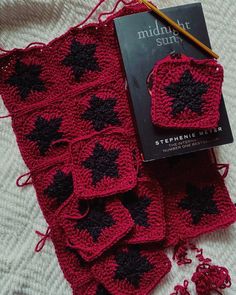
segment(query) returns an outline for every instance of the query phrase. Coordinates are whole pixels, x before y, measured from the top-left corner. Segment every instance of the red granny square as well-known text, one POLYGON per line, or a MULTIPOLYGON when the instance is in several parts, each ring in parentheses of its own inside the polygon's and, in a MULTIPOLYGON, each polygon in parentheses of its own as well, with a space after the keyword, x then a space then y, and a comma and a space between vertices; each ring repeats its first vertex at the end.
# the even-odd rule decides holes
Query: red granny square
POLYGON ((102 259, 93 265, 91 269, 94 276, 111 294, 118 295, 146 295, 157 285, 164 275, 170 271, 171 264, 165 253, 156 249, 142 249, 136 245, 132 245, 132 246, 116 249, 114 253, 102 259))
POLYGON ((219 115, 219 107, 222 94, 223 72, 223 67, 212 59, 206 59, 200 60, 182 55, 177 57, 173 57, 169 56, 157 63, 154 68, 149 78, 149 88, 152 99, 151 112, 152 120, 153 124, 161 127, 176 128, 207 129, 218 127, 219 115))
POLYGON ((76 142, 71 144, 71 150, 73 161, 73 172, 75 183, 75 190, 80 199, 90 199, 96 197, 102 197, 126 191, 133 188, 136 184, 137 180, 133 157, 129 142, 121 134, 107 135, 104 134, 76 142))
POLYGON ((12 123, 14 131, 18 133, 17 141, 22 154, 26 163, 30 169, 43 165, 44 163, 48 165, 48 162, 51 161, 60 156, 68 153, 68 142, 72 137, 70 119, 64 111, 67 103, 64 101, 59 101, 53 104, 33 107, 35 108, 25 110, 20 116, 16 116, 12 118, 13 122, 12 123))
POLYGON ((82 289, 86 283, 90 282, 92 278, 92 275, 90 271, 90 266, 84 262, 80 256, 74 249, 70 248, 67 244, 66 238, 64 230, 57 225, 54 224, 51 228, 51 232, 50 236, 53 242, 55 249, 55 251, 59 261, 59 263, 66 279, 67 279, 74 289, 75 285, 77 289, 82 289))
POLYGON ((155 242, 163 240, 165 236, 165 226, 164 211, 163 196, 162 191, 160 186, 156 183, 145 181, 139 181, 137 187, 131 191, 129 191, 121 196, 121 200, 123 205, 128 209, 130 214, 133 219, 135 226, 129 235, 129 238, 125 242, 129 244, 135 244, 151 242, 155 242))
POLYGON ((217 229, 228 226, 236 220, 236 210, 235 206, 232 202, 222 177, 211 162, 209 158, 208 161, 198 163, 198 165, 190 167, 186 170, 181 168, 186 168, 186 161, 182 167, 179 163, 179 168, 175 170, 176 174, 175 178, 163 178, 161 182, 164 194, 165 215, 167 227, 166 240, 167 245, 175 245, 182 240, 185 240, 196 237, 201 234, 211 232, 217 229))
POLYGON ((129 111, 129 107, 126 94, 124 88, 123 81, 120 83, 117 82, 113 89, 113 83, 104 84, 101 90, 100 86, 89 89, 91 90, 86 89, 85 93, 80 93, 74 96, 74 106, 73 127, 78 136, 88 135, 94 132, 99 132, 113 129, 115 133, 116 129, 123 129, 127 132, 133 128, 132 123, 131 117, 129 111), (118 88, 119 84, 121 85, 121 89, 118 88))
POLYGON ((93 260, 99 256, 105 251, 116 243, 130 231, 134 224, 132 219, 127 209, 121 204, 120 200, 111 198, 109 199, 96 199, 89 201, 82 201, 74 198, 72 202, 61 211, 60 221, 59 221, 65 232, 70 245, 77 250, 81 257, 87 261, 93 260))

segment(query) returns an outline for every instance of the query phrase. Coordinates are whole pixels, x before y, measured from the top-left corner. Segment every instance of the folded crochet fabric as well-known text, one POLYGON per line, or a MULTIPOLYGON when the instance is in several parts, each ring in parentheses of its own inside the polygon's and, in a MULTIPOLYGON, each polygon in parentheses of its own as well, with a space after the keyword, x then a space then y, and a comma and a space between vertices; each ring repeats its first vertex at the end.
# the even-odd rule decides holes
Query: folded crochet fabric
POLYGON ((138 4, 125 7, 102 23, 71 28, 67 33, 44 46, 35 46, 24 49, 15 49, 10 52, 0 55, 0 93, 12 119, 12 126, 23 158, 30 171, 27 181, 17 185, 23 186, 30 183, 30 177, 35 188, 39 204, 51 230, 50 235, 61 267, 65 277, 71 285, 75 295, 86 294, 90 295, 125 294, 149 294, 171 267, 170 261, 162 249, 166 247, 228 225, 236 220, 235 208, 231 201, 223 180, 207 151, 187 156, 163 160, 156 163, 143 164, 141 159, 129 106, 124 74, 113 22, 114 17, 145 11, 145 6, 138 4))

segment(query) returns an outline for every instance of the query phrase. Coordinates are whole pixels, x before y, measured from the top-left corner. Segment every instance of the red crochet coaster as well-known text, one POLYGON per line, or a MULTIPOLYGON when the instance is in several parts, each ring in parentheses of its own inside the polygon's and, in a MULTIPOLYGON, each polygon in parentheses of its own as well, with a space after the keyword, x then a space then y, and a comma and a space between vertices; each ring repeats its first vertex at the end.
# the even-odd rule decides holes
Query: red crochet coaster
POLYGON ((167 245, 177 245, 181 240, 185 240, 196 237, 201 234, 210 232, 228 226, 236 220, 236 210, 235 206, 232 202, 222 177, 219 173, 214 165, 208 160, 208 162, 200 163, 185 172, 185 170, 180 169, 176 170, 176 177, 168 179, 163 178, 161 181, 165 196, 164 200, 165 208, 165 215, 167 227, 166 240, 167 245))
POLYGON ((165 253, 156 249, 142 249, 136 245, 117 249, 114 253, 102 259, 92 267, 92 272, 94 276, 111 294, 118 295, 143 295, 149 294, 152 289, 157 285, 164 275, 170 271, 171 267, 171 263, 165 253))
POLYGON ((130 231, 134 224, 128 210, 121 204, 120 200, 112 198, 108 199, 95 199, 91 201, 79 201, 78 198, 74 198, 72 202, 61 211, 61 216, 59 221, 65 232, 69 243, 74 249, 76 249, 83 259, 87 261, 91 261, 98 257, 105 251, 116 243, 130 231))
POLYGON ((133 157, 128 140, 126 139, 120 134, 105 135, 103 134, 73 143, 71 147, 73 162, 73 173, 75 181, 75 191, 80 199, 90 199, 96 197, 103 197, 126 191, 133 188, 136 184, 137 180, 133 157))
POLYGON ((68 153, 68 145, 67 141, 71 139, 73 135, 71 131, 71 123, 70 119, 63 110, 68 107, 66 101, 60 100, 62 101, 55 102, 50 105, 45 105, 41 106, 36 104, 35 106, 23 111, 12 118, 12 124, 14 131, 18 134, 17 140, 20 150, 26 163, 30 169, 46 164, 54 159, 67 153, 68 153))
POLYGON ((153 124, 161 127, 174 128, 208 129, 217 127, 220 115, 219 108, 222 94, 223 72, 223 68, 216 60, 210 59, 206 59, 200 60, 182 55, 176 57, 169 56, 158 62, 155 66, 149 78, 150 92, 152 99, 151 114, 153 124))
POLYGON ((67 244, 64 230, 57 225, 55 223, 51 228, 50 236, 54 245, 56 254, 58 258, 59 263, 66 279, 67 279, 74 289, 76 285, 77 290, 83 289, 86 284, 91 281, 92 277, 89 264, 86 264, 79 254, 73 249, 68 246, 67 244))
POLYGON ((146 181, 139 181, 136 188, 122 195, 121 200, 123 205, 129 210, 130 214, 133 219, 135 226, 129 235, 129 238, 125 240, 126 243, 131 244, 135 244, 153 242, 157 242, 163 240, 165 236, 165 224, 164 211, 163 196, 161 188, 157 183, 150 182, 146 181))
POLYGON ((116 83, 113 89, 113 83, 106 84, 102 87, 95 87, 88 91, 87 89, 84 94, 80 94, 75 97, 75 102, 74 107, 75 111, 74 120, 73 124, 75 129, 79 136, 89 135, 93 132, 98 132, 103 131, 109 128, 118 129, 122 128, 127 131, 128 130, 132 131, 132 122, 129 110, 129 106, 125 92, 123 81, 120 81, 123 83, 116 83))

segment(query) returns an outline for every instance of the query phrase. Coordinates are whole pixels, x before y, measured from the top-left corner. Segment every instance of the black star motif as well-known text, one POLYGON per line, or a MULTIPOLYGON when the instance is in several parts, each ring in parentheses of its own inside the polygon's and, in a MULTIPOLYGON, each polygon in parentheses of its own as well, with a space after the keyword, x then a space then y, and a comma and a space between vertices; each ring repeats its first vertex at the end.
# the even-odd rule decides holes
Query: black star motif
POLYGON ((114 111, 114 108, 116 104, 116 99, 111 98, 109 99, 101 99, 95 95, 91 97, 90 103, 90 107, 82 114, 81 118, 90 121, 92 121, 93 126, 96 131, 100 131, 102 130, 109 125, 113 126, 118 125, 120 125, 120 121, 118 118, 118 113, 114 111))
POLYGON ((99 284, 96 291, 96 295, 112 295, 102 286, 104 285, 99 284))
POLYGON ((143 274, 148 272, 153 269, 153 265, 149 263, 149 262, 145 256, 141 256, 139 250, 134 248, 135 247, 129 247, 128 252, 122 251, 117 253, 115 257, 116 263, 117 263, 117 267, 114 278, 120 280, 125 280, 125 279, 137 289, 138 289, 140 284, 140 280, 143 274))
POLYGON ((60 128, 62 122, 62 118, 57 118, 48 120, 43 118, 42 116, 38 116, 36 121, 35 123, 35 127, 32 131, 32 132, 26 135, 26 137, 28 140, 36 142, 38 146, 40 153, 43 157, 48 150, 52 142, 61 139, 63 135, 63 133, 58 131, 60 128))
POLYGON ((169 96, 174 98, 172 101, 172 114, 174 117, 182 112, 187 108, 201 116, 202 112, 202 108, 203 100, 202 95, 207 92, 209 86, 205 83, 196 81, 189 70, 186 70, 181 77, 180 82, 172 83, 168 86, 165 89, 168 95, 169 96))
POLYGON ((135 224, 147 227, 149 226, 148 221, 148 215, 146 211, 147 207, 151 204, 151 200, 147 197, 145 196, 139 197, 132 191, 130 191, 122 195, 121 200, 122 204, 129 210, 131 216, 135 223, 135 224))
POLYGON ((76 81, 79 82, 84 73, 88 71, 100 71, 100 68, 97 62, 97 58, 94 56, 96 51, 96 44, 80 44, 82 43, 75 41, 77 40, 73 40, 70 49, 70 53, 66 56, 62 62, 65 66, 67 66, 72 67, 72 68, 76 81))
MULTIPOLYGON (((97 242, 100 235, 103 230, 103 229, 112 227, 115 223, 115 222, 110 214, 106 212, 106 207, 104 201, 99 199, 96 199, 90 203, 88 214, 82 219, 78 220, 76 227, 80 230, 87 230, 93 239, 93 242, 97 242)), ((83 209, 79 211, 81 215, 84 211, 84 207, 81 201, 79 206, 83 209)))
POLYGON ((15 72, 7 81, 7 83, 18 88, 20 96, 22 101, 25 101, 31 91, 37 91, 41 92, 46 90, 44 82, 39 78, 39 77, 41 73, 42 69, 41 65, 29 65, 25 64, 19 60, 17 60, 15 66, 15 72))
POLYGON ((199 189, 193 185, 191 184, 187 184, 186 190, 187 194, 186 198, 182 199, 179 205, 182 209, 189 210, 191 214, 193 223, 194 225, 198 224, 201 220, 202 217, 206 214, 216 214, 220 213, 213 199, 214 195, 214 186, 208 186, 201 189, 199 189))
POLYGON ((116 178, 118 178, 119 174, 118 173, 118 166, 116 162, 117 159, 119 155, 119 150, 115 149, 107 150, 99 143, 97 142, 93 151, 93 154, 82 163, 85 168, 92 170, 92 184, 95 185, 105 177, 116 178))
POLYGON ((51 198, 55 198, 60 202, 58 203, 63 203, 73 192, 73 182, 72 173, 70 172, 67 174, 60 170, 57 170, 56 174, 53 177, 53 181, 44 191, 44 195, 46 195, 51 198))

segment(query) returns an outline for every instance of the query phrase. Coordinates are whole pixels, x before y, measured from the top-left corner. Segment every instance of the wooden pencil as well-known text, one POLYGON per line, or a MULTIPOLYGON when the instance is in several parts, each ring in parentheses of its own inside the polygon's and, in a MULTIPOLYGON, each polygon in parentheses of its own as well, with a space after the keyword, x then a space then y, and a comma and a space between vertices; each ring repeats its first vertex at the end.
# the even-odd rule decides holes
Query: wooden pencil
POLYGON ((178 24, 164 13, 151 3, 146 0, 140 0, 138 1, 142 3, 145 5, 163 19, 175 29, 185 36, 209 54, 216 59, 217 59, 220 57, 208 47, 200 41, 190 33, 178 24))

